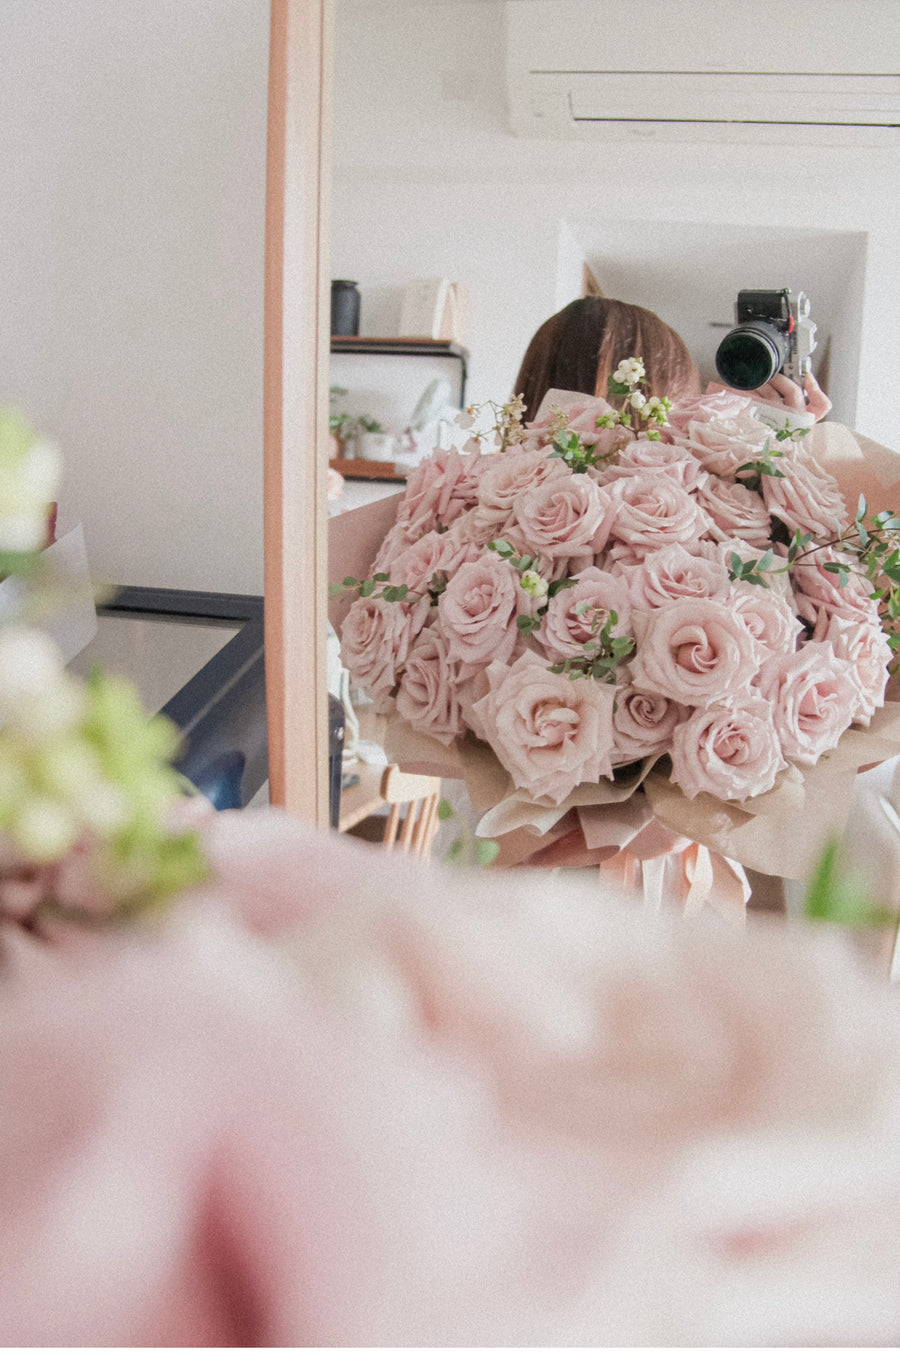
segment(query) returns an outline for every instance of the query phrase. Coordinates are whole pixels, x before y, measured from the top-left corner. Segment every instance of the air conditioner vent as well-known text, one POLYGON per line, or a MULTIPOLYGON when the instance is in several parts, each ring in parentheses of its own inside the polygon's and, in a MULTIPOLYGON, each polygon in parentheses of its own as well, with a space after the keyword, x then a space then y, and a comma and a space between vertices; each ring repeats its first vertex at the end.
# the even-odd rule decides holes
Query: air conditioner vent
POLYGON ((785 43, 776 51, 758 6, 785 15, 768 0, 757 0, 750 26, 745 5, 706 9, 702 29, 689 22, 689 6, 674 0, 662 7, 645 0, 630 0, 627 23, 613 41, 588 20, 599 10, 581 0, 509 0, 506 7, 509 106, 513 131, 526 136, 574 137, 595 135, 692 136, 719 139, 801 140, 900 145, 900 73, 885 72, 885 53, 900 52, 900 5, 876 0, 864 26, 848 24, 847 4, 824 0, 807 7, 815 18, 792 49, 793 27, 777 26, 785 43), (654 41, 641 41, 647 24, 654 41), (731 59, 722 59, 729 36, 731 59), (793 56, 793 69, 784 69, 793 56))

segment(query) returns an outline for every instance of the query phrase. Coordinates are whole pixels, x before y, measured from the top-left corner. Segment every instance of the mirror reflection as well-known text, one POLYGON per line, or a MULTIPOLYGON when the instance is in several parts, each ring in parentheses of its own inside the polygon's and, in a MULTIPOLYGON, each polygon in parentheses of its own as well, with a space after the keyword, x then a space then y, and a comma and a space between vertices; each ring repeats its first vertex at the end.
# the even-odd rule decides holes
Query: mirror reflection
MULTIPOLYGON (((398 337, 411 288, 428 278, 455 281, 465 290, 464 344, 468 352, 467 403, 508 399, 527 343, 542 322, 575 298, 594 291, 651 309, 686 340, 704 383, 715 378, 714 352, 733 322, 735 298, 742 288, 790 288, 808 293, 818 330, 812 368, 833 401, 831 419, 887 446, 900 446, 900 424, 890 399, 891 317, 900 297, 900 277, 892 245, 898 201, 898 151, 893 135, 868 128, 790 127, 784 123, 711 132, 677 123, 617 126, 568 125, 553 112, 551 134, 532 134, 549 104, 532 98, 530 126, 518 91, 507 86, 507 64, 547 73, 563 51, 583 74, 604 42, 590 18, 599 6, 526 0, 434 3, 423 0, 337 0, 332 276, 356 281, 361 296, 360 335, 398 337)), ((339 366, 335 357, 331 373, 351 414, 370 415, 391 432, 402 435, 423 386, 399 358, 393 369, 339 366)), ((686 5, 632 7, 633 26, 654 21, 660 48, 698 42, 686 5)), ((837 6, 817 8, 818 49, 810 38, 791 69, 806 70, 832 42, 837 6)), ((355 505, 395 489, 365 473, 346 482, 344 505, 355 505)), ((705 51, 692 53, 698 89, 720 40, 712 23, 705 51)), ((858 69, 879 70, 878 41, 871 31, 866 52, 853 50, 858 69)), ((822 90, 800 84, 806 108, 819 108, 822 90)), ((737 35, 747 55, 760 40, 749 31, 737 35)))

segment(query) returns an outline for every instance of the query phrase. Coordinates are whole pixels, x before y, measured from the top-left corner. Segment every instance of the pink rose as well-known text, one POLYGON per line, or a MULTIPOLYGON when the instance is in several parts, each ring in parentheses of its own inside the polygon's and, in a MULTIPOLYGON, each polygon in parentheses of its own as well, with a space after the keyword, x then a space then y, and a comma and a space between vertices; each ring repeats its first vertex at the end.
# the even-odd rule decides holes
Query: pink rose
POLYGON ((878 624, 878 604, 872 598, 873 585, 864 575, 857 557, 827 547, 815 549, 811 548, 796 560, 791 570, 791 575, 797 595, 798 613, 814 625, 822 609, 828 614, 863 623, 878 624), (843 565, 846 570, 846 581, 840 586, 840 575, 825 568, 829 564, 843 565))
POLYGON ((536 636, 552 662, 584 656, 583 644, 593 640, 606 623, 610 612, 614 611, 619 619, 612 632, 617 636, 629 633, 630 602, 627 587, 624 581, 594 567, 589 567, 579 573, 574 587, 561 589, 550 601, 536 636))
POLYGON ((606 543, 613 506, 608 491, 600 489, 588 475, 567 473, 564 477, 552 479, 524 493, 515 505, 514 518, 508 529, 508 539, 521 551, 537 555, 550 566, 550 572, 559 577, 569 559, 597 555, 606 543))
POLYGON ((486 670, 491 691, 474 705, 487 738, 502 764, 509 772, 516 787, 537 798, 546 798, 559 805, 579 783, 595 783, 612 772, 610 756, 613 748, 612 713, 616 690, 612 685, 588 679, 571 680, 564 675, 551 673, 542 659, 527 651, 510 668, 495 662, 486 670))
POLYGON ((517 575, 511 566, 492 554, 487 554, 474 561, 462 565, 449 581, 438 602, 439 621, 446 637, 448 658, 470 666, 484 666, 492 660, 506 662, 511 655, 518 635, 516 624, 519 588, 517 575))
POLYGON ((415 602, 389 602, 377 597, 357 598, 349 609, 341 631, 341 658, 356 684, 365 689, 373 699, 378 700, 390 694, 396 685, 413 640, 427 621, 430 605, 426 596, 415 602))
POLYGON ((383 572, 389 572, 394 560, 418 540, 422 533, 408 530, 407 523, 401 521, 394 524, 384 538, 381 544, 371 567, 371 575, 383 572))
POLYGON ((842 531, 849 525, 849 516, 837 482, 814 462, 802 462, 785 456, 776 462, 783 477, 763 476, 761 487, 768 511, 785 524, 791 532, 811 533, 817 537, 826 537, 842 531))
POLYGON ((721 476, 733 475, 743 463, 759 459, 767 442, 772 436, 772 430, 745 411, 728 418, 714 418, 707 421, 690 420, 686 432, 672 434, 675 444, 688 448, 708 471, 721 476))
POLYGON ((787 764, 782 756, 769 703, 761 698, 738 700, 733 698, 697 712, 674 730, 672 752, 673 771, 671 779, 679 785, 689 800, 705 792, 721 800, 743 800, 766 792, 774 785, 777 775, 787 764))
POLYGON ((730 582, 725 563, 718 559, 709 560, 692 554, 682 545, 674 543, 648 555, 639 565, 621 569, 628 586, 633 606, 638 609, 647 610, 694 598, 710 598, 723 599, 729 590, 730 582))
MULTIPOLYGON (((732 558, 735 554, 744 563, 758 561, 764 552, 757 546, 752 545, 741 539, 736 537, 722 542, 704 540, 697 543, 697 554, 703 558, 721 564, 730 579, 733 566, 732 558)), ((773 548, 776 556, 770 569, 766 575, 769 590, 785 599, 794 611, 794 595, 786 565, 787 548, 775 544, 773 548)))
POLYGON ((558 426, 562 416, 568 431, 578 433, 584 445, 593 448, 599 457, 609 456, 630 441, 634 435, 630 430, 619 425, 606 429, 597 427, 597 418, 615 411, 604 398, 558 389, 551 389, 545 395, 534 420, 527 425, 525 446, 532 449, 549 448, 553 435, 552 430, 558 426))
POLYGON ((694 499, 668 475, 647 471, 613 482, 606 491, 611 495, 613 507, 610 517, 609 538, 632 548, 634 554, 643 555, 674 543, 686 544, 705 534, 711 526, 710 520, 694 499))
POLYGON ((708 514, 714 525, 710 533, 716 540, 729 540, 736 536, 763 550, 768 548, 770 541, 771 525, 768 511, 761 495, 739 483, 729 481, 711 475, 698 489, 696 495, 697 502, 708 514))
POLYGON ((540 431, 552 425, 560 412, 565 415, 568 426, 583 432, 595 431, 597 418, 612 412, 614 408, 604 398, 580 392, 551 388, 546 392, 532 421, 527 425, 529 430, 540 431))
POLYGON ((479 558, 479 549, 474 543, 465 539, 460 529, 462 519, 458 519, 447 532, 429 532, 412 545, 408 546, 392 560, 389 570, 391 583, 395 585, 405 584, 412 593, 422 595, 427 591, 435 574, 452 575, 463 564, 479 558))
POLYGON ((619 453, 618 460, 605 471, 600 478, 601 483, 606 484, 618 479, 632 476, 637 472, 658 470, 670 476, 684 489, 690 493, 709 477, 698 461, 687 449, 662 441, 652 441, 645 438, 638 438, 628 443, 619 453))
POLYGON ((859 699, 859 687, 854 679, 852 664, 835 656, 831 643, 809 641, 796 653, 769 658, 762 666, 755 683, 761 695, 772 704, 775 725, 784 755, 799 764, 814 765, 822 754, 834 748, 852 721, 859 699))
POLYGON ((477 504, 470 515, 472 532, 486 541, 502 536, 513 514, 517 500, 526 492, 549 481, 568 477, 572 474, 560 459, 548 457, 546 448, 528 451, 502 453, 495 456, 480 478, 477 504))
POLYGON ((414 728, 447 745, 462 731, 461 709, 457 694, 458 669, 448 658, 446 640, 437 625, 422 631, 411 647, 396 697, 397 712, 414 728))
POLYGON ((746 689, 759 667, 759 650, 741 619, 722 603, 706 598, 648 612, 633 611, 632 621, 638 649, 630 665, 632 684, 638 689, 662 694, 681 704, 704 707, 746 689))
POLYGON ((410 473, 397 520, 406 524, 409 532, 420 535, 441 526, 446 527, 476 503, 479 479, 488 458, 472 454, 463 454, 454 448, 449 450, 438 449, 410 473))
POLYGON ((755 403, 750 397, 730 390, 723 390, 690 399, 680 400, 670 409, 664 431, 674 436, 687 437, 691 423, 703 424, 715 420, 731 420, 749 412, 755 403))
POLYGON ((770 654, 781 654, 794 651, 803 626, 782 594, 747 583, 734 583, 729 594, 728 603, 760 646, 770 654))
POLYGON ((640 691, 631 686, 617 688, 613 718, 616 764, 626 763, 669 750, 673 733, 677 725, 689 715, 689 710, 661 695, 640 691))
POLYGON ((868 726, 875 709, 883 706, 885 688, 888 677, 888 667, 893 655, 886 636, 880 625, 847 619, 821 611, 815 627, 812 640, 830 643, 837 658, 845 660, 851 664, 858 691, 858 701, 853 713, 853 719, 868 726))

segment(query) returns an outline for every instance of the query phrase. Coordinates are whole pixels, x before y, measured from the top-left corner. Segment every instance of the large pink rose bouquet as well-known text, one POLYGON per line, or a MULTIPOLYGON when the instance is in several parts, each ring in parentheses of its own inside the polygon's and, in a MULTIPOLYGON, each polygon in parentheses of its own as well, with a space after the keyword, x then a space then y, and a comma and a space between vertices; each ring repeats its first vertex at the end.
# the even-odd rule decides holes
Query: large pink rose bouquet
POLYGON ((829 766, 851 771, 889 755, 883 740, 860 737, 882 711, 892 648, 900 571, 891 538, 899 523, 886 512, 864 524, 865 504, 848 506, 835 479, 815 460, 799 430, 775 432, 754 417, 751 398, 723 391, 678 406, 644 397, 641 363, 631 359, 610 382, 612 400, 551 390, 532 424, 522 425, 518 401, 503 407, 490 436, 473 436, 462 450, 439 450, 414 471, 367 579, 346 578, 343 585, 357 593, 343 624, 342 656, 352 675, 394 718, 406 756, 435 767, 477 768, 479 807, 491 807, 482 828, 491 835, 525 825, 544 833, 575 806, 619 804, 639 793, 668 828, 740 858, 744 819, 767 818, 769 839, 757 824, 745 837, 751 867, 789 873, 764 845, 791 814, 811 809, 803 786, 829 766))

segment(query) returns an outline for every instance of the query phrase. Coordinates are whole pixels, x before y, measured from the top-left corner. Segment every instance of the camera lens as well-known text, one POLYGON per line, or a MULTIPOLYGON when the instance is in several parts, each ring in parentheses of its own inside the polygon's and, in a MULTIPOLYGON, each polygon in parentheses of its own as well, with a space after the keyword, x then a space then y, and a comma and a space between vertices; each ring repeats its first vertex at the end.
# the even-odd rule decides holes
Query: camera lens
POLYGON ((728 333, 719 346, 715 360, 717 372, 727 385, 740 390, 754 390, 768 382, 783 366, 789 355, 790 347, 788 338, 773 326, 763 322, 741 324, 728 333))

